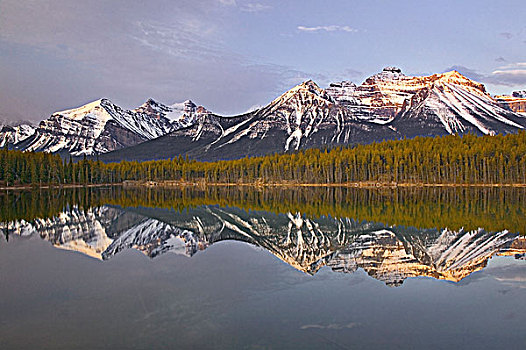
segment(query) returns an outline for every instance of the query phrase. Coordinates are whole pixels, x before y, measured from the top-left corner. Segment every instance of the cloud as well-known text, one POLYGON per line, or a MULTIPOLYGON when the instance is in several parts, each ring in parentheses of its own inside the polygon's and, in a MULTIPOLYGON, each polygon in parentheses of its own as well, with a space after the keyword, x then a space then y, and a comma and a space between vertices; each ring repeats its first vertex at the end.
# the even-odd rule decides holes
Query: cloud
POLYGON ((246 110, 248 106, 265 103, 284 91, 285 84, 292 81, 289 67, 262 63, 259 58, 237 52, 227 45, 233 9, 251 12, 263 11, 268 8, 263 1, 178 0, 175 7, 172 0, 153 0, 149 2, 121 0, 93 0, 72 4, 70 0, 24 0, 0 0, 0 91, 0 119, 43 119, 56 110, 78 105, 106 96, 127 109, 135 107, 149 97, 168 103, 179 102, 189 98, 218 113, 232 114, 246 110))
POLYGON ((361 323, 353 322, 346 324, 329 324, 325 325, 317 324, 310 324, 301 326, 300 329, 304 330, 309 329, 314 329, 331 330, 335 330, 350 329, 354 328, 361 327, 361 323))
POLYGON ((237 4, 236 0, 219 0, 219 3, 223 4, 221 5, 232 6, 236 6, 237 4))
POLYGON ((508 39, 512 39, 514 35, 512 33, 506 32, 503 32, 499 33, 500 36, 504 38, 510 40, 508 39))
POLYGON ((512 63, 499 67, 491 73, 489 77, 488 82, 507 86, 511 86, 526 85, 526 62, 515 62, 517 63, 512 63))
POLYGON ((247 3, 249 4, 245 4, 240 7, 240 10, 245 12, 249 12, 253 13, 260 12, 272 9, 272 6, 267 5, 259 3, 247 3))
POLYGON ((129 36, 147 48, 177 57, 191 57, 194 59, 201 59, 223 55, 222 49, 215 41, 208 38, 208 34, 214 31, 199 22, 186 21, 187 23, 178 23, 170 25, 153 22, 138 21, 131 27, 136 29, 135 34, 129 36))
POLYGON ((229 7, 238 8, 240 11, 253 13, 260 12, 268 10, 272 8, 272 6, 263 4, 258 2, 252 2, 246 3, 236 0, 219 0, 219 3, 223 5, 229 7))
POLYGON ((498 67, 498 69, 511 69, 522 68, 526 68, 526 62, 516 62, 514 63, 510 63, 506 65, 498 67))
POLYGON ((506 62, 506 59, 501 56, 497 58, 494 60, 497 62, 503 63, 501 62, 506 62))
POLYGON ((507 85, 511 86, 518 85, 526 85, 526 69, 511 69, 509 70, 496 70, 492 72, 492 76, 496 79, 493 80, 503 85, 507 85))
POLYGON ((302 26, 298 26, 297 29, 302 32, 316 33, 317 32, 350 32, 348 33, 358 32, 358 30, 349 26, 329 25, 325 25, 327 26, 316 26, 312 27, 302 26))

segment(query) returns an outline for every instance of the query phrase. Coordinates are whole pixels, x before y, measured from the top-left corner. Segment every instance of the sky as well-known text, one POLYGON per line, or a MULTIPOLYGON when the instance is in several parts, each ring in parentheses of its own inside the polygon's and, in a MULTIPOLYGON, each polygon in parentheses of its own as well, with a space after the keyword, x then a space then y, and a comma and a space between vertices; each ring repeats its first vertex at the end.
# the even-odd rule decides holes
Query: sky
POLYGON ((350 80, 358 84, 386 66, 398 66, 408 75, 426 75, 456 69, 470 78, 484 83, 491 94, 507 94, 526 87, 526 1, 468 0, 464 1, 312 0, 271 1, 267 0, 82 0, 0 0, 0 120, 42 120, 55 111, 75 107, 104 97, 125 108, 135 108, 151 97, 168 105, 190 99, 216 113, 233 115, 267 103, 298 83, 311 78, 324 88, 332 81, 350 80))

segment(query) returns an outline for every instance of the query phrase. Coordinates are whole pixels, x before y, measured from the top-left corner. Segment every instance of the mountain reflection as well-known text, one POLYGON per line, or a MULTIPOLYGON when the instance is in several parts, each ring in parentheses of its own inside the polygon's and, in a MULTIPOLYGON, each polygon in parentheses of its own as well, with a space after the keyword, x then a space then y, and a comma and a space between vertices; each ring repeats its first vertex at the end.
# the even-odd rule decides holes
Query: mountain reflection
POLYGON ((265 249, 294 268, 309 274, 314 274, 325 265, 336 272, 351 273, 361 268, 372 277, 392 286, 400 286, 407 277, 424 276, 457 282, 474 272, 483 269, 493 255, 512 255, 519 259, 525 259, 526 247, 526 238, 508 230, 488 231, 482 228, 469 229, 459 228, 415 228, 421 225, 404 226, 378 221, 327 215, 317 216, 293 211, 275 212, 264 210, 246 210, 234 206, 205 204, 190 206, 179 209, 141 206, 131 207, 104 204, 92 206, 69 199, 60 212, 50 215, 25 219, 5 220, 0 226, 6 235, 32 236, 38 235, 58 248, 76 251, 101 260, 107 260, 124 250, 132 248, 140 251, 151 258, 169 252, 191 256, 217 242, 225 240, 241 241, 265 249))

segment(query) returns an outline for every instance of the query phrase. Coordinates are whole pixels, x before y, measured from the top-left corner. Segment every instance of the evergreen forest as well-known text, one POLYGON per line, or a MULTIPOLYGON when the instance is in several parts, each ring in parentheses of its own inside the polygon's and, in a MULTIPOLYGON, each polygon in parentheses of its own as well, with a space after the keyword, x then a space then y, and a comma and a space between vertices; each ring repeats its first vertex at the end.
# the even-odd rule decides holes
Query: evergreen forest
POLYGON ((172 181, 184 183, 226 184, 342 184, 365 183, 412 184, 526 184, 526 131, 515 134, 479 137, 474 135, 426 137, 326 149, 311 149, 290 153, 212 162, 200 162, 179 156, 173 159, 137 162, 104 163, 98 160, 85 159, 75 162, 71 159, 63 159, 58 155, 45 153, 23 152, 5 148, 0 151, 0 185, 5 186, 28 185, 101 184, 120 183, 124 181, 172 181))

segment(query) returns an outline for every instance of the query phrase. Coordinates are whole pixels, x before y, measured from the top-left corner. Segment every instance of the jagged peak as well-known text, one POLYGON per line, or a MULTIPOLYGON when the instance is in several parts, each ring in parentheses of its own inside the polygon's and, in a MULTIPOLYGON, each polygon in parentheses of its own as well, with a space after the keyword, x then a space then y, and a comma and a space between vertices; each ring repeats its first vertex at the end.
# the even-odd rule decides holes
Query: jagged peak
POLYGON ((320 96, 324 94, 324 90, 319 87, 313 80, 309 79, 293 87, 275 99, 272 103, 280 102, 288 99, 298 94, 302 95, 307 94, 311 94, 316 96, 320 96))
POLYGON ((471 80, 465 76, 458 71, 456 70, 450 70, 452 71, 448 71, 438 75, 441 76, 439 77, 450 79, 456 79, 471 80))
POLYGON ((98 100, 95 102, 99 102, 99 104, 113 104, 111 100, 107 98, 102 98, 98 100))
POLYGON ((183 102, 174 104, 174 106, 178 105, 182 105, 188 108, 194 108, 198 106, 192 101, 193 100, 188 99, 184 101, 183 102))
POLYGON ((144 104, 142 105, 157 105, 160 103, 156 101, 152 98, 148 98, 144 104))
POLYGON ((287 92, 286 94, 289 92, 305 91, 305 90, 309 92, 314 94, 319 95, 323 94, 323 90, 317 83, 310 79, 309 79, 297 85, 287 92))
POLYGON ((155 110, 153 111, 162 110, 166 110, 168 107, 164 104, 155 100, 152 98, 148 98, 144 103, 133 111, 142 112, 149 110, 155 110))
POLYGON ((305 81, 298 85, 300 86, 308 88, 314 87, 315 88, 319 88, 319 86, 311 79, 305 81))
POLYGON ((397 67, 393 66, 388 66, 382 69, 382 71, 378 73, 373 75, 365 80, 364 85, 370 85, 375 84, 380 81, 399 80, 408 78, 403 74, 401 69, 397 67))
POLYGON ((294 105, 300 105, 305 103, 309 104, 316 99, 320 103, 329 104, 334 102, 330 95, 323 89, 318 86, 314 81, 309 79, 295 86, 278 97, 271 102, 267 107, 275 108, 279 108, 280 106, 287 105, 291 100, 294 105))

